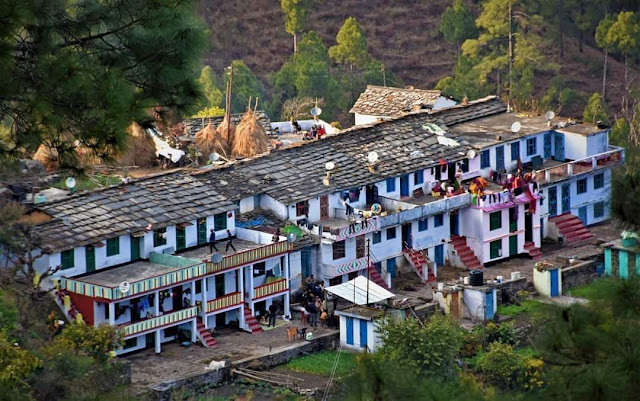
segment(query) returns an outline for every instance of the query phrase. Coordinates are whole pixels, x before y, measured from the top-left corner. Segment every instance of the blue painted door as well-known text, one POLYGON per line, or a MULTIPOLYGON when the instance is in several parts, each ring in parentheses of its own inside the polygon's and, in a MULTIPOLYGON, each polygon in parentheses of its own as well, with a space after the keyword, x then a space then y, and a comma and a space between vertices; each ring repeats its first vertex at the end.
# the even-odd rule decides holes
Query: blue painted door
POLYGON ((570 212, 570 185, 571 184, 567 183, 562 185, 561 190, 561 199, 562 213, 566 213, 570 212))
POLYGON ((408 197, 409 195, 409 175, 405 175, 400 177, 400 196, 403 197, 408 197))
POLYGON ((550 295, 553 297, 554 296, 558 296, 559 294, 559 279, 558 281, 559 273, 559 269, 555 269, 550 271, 550 277, 551 281, 550 285, 551 285, 550 291, 550 295))
POLYGON ((354 329, 353 327, 354 323, 354 319, 350 317, 346 317, 347 335, 347 344, 352 345, 354 344, 354 329))
POLYGON ((587 207, 585 206, 578 208, 578 216, 582 222, 586 225, 587 225, 587 207))
POLYGON ((500 171, 505 169, 504 150, 504 146, 499 146, 495 148, 496 152, 496 171, 500 171))
POLYGON ((558 161, 564 161, 565 156, 564 153, 564 136, 562 133, 556 132, 554 130, 554 144, 555 146, 554 159, 558 161))
POLYGON ((552 155, 552 133, 548 132, 544 134, 543 151, 543 155, 544 159, 550 159, 552 155))
POLYGON ((549 215, 552 216, 556 216, 557 214, 557 188, 558 187, 554 186, 553 187, 549 187, 548 192, 548 196, 549 200, 548 201, 549 215))
POLYGON ((368 335, 368 331, 367 329, 368 325, 366 320, 359 320, 360 324, 360 346, 363 347, 367 347, 368 335))
POLYGON ((435 262, 437 266, 441 266, 444 265, 444 246, 442 245, 437 245, 435 248, 435 262))
POLYGON ((485 315, 487 320, 493 319, 494 315, 494 295, 493 291, 486 293, 485 315))
POLYGON ((450 231, 452 235, 459 235, 459 214, 457 213, 450 213, 450 231))

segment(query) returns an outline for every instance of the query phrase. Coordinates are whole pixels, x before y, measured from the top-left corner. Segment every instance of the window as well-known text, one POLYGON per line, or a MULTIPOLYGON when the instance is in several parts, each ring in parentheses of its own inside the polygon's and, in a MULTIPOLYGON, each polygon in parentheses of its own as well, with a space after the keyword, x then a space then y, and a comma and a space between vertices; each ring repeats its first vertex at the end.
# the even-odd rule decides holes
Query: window
POLYGON ((516 161, 520 156, 520 142, 514 142, 510 144, 511 148, 511 159, 512 161, 516 161))
POLYGON ((601 201, 594 204, 594 218, 600 218, 604 216, 604 203, 605 202, 601 201))
POLYGON ((466 158, 461 161, 460 166, 463 173, 465 173, 469 172, 469 160, 470 159, 466 158))
POLYGON ((346 256, 345 247, 345 241, 343 240, 344 241, 334 242, 332 246, 333 254, 333 260, 335 260, 343 258, 346 256))
POLYGON ((386 239, 388 240, 395 239, 396 237, 396 229, 395 227, 391 227, 386 230, 386 239))
POLYGON ((61 269, 69 269, 74 267, 75 266, 74 257, 74 249, 73 249, 61 252, 61 269))
POLYGON ((106 254, 107 252, 107 257, 117 255, 120 253, 119 246, 119 237, 115 238, 109 239, 107 241, 107 247, 106 254))
POLYGON ((426 217, 425 219, 419 220, 418 223, 418 231, 424 231, 428 230, 428 220, 426 217))
POLYGON ((434 216, 434 227, 438 227, 443 226, 444 222, 444 216, 443 214, 439 214, 434 216))
POLYGON ((528 138, 526 144, 526 150, 527 156, 531 156, 536 154, 537 153, 536 142, 536 138, 528 138))
POLYGON ((490 242, 490 258, 493 259, 500 257, 502 252, 501 251, 502 243, 501 245, 502 240, 498 240, 490 242))
POLYGON ((604 173, 599 173, 594 176, 594 189, 604 188, 604 173))
POLYGON ((222 212, 224 213, 215 214, 214 217, 214 228, 216 231, 223 230, 227 229, 227 216, 226 212, 222 212))
POLYGON ((166 233, 166 228, 162 228, 154 231, 154 235, 153 246, 156 247, 160 246, 165 245, 167 244, 166 233))
POLYGON ((485 150, 481 152, 481 168, 489 168, 490 166, 490 154, 489 150, 485 150))
POLYGON ((395 190, 395 178, 388 178, 386 181, 386 191, 387 193, 394 192, 395 190))
POLYGON ((501 228, 501 217, 502 211, 498 211, 490 214, 490 229, 491 231, 496 230, 501 228))
POLYGON ((424 178, 423 171, 421 170, 414 173, 414 184, 416 185, 421 184, 424 182, 424 178))
POLYGON ((266 266, 265 262, 260 262, 253 265, 253 277, 261 276, 266 274, 266 266))
POLYGON ((372 242, 375 244, 380 243, 382 239, 382 235, 381 231, 376 231, 378 232, 374 232, 372 236, 373 238, 372 242))
POLYGON ((309 205, 308 201, 304 201, 296 203, 296 215, 297 217, 304 216, 308 216, 309 205))
POLYGON ((577 194, 581 194, 586 193, 587 189, 587 182, 586 178, 584 179, 579 179, 576 184, 577 184, 577 194))

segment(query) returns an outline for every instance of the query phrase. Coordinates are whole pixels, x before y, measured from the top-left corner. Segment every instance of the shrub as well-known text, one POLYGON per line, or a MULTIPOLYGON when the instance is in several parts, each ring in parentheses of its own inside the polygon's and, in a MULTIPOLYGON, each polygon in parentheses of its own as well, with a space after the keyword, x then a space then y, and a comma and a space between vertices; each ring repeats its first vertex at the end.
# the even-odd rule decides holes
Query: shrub
POLYGON ((514 388, 516 384, 518 374, 524 367, 521 357, 515 353, 511 345, 495 342, 489 345, 488 352, 479 355, 476 362, 476 369, 483 374, 487 381, 503 389, 514 388))
POLYGON ((485 330, 486 340, 489 344, 497 342, 510 345, 515 346, 517 345, 519 341, 517 336, 514 322, 510 321, 499 324, 498 323, 490 322, 486 325, 485 330))

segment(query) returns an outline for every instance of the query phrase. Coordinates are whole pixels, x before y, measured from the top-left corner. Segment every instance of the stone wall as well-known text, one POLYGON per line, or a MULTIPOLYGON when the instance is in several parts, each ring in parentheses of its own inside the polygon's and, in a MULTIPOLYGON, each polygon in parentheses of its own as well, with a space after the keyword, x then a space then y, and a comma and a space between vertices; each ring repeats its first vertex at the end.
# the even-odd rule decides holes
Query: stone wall
POLYGON ((574 288, 588 284, 596 280, 598 277, 597 271, 598 265, 604 263, 593 260, 586 260, 572 266, 563 268, 561 271, 562 277, 562 292, 565 293, 569 290, 574 288))
POLYGON ((286 347, 275 352, 257 357, 252 357, 232 362, 230 367, 228 366, 217 371, 211 371, 172 381, 165 382, 152 387, 148 399, 156 401, 169 401, 173 392, 185 390, 195 390, 227 381, 232 380, 231 369, 235 367, 256 370, 264 370, 288 363, 291 360, 309 353, 325 350, 331 350, 336 349, 339 345, 339 332, 321 335, 308 342, 300 343, 286 347))
POLYGON ((528 285, 526 277, 520 277, 522 278, 506 280, 499 284, 495 284, 497 291, 497 302, 500 306, 500 304, 510 304, 518 302, 519 300, 518 292, 526 290, 528 285))

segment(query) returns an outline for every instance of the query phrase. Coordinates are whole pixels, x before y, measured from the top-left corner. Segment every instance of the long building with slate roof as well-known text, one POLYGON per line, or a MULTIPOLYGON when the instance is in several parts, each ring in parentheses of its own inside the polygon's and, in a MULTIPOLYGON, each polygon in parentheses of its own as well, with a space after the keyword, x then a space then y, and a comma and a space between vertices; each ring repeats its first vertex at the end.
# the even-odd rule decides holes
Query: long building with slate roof
POLYGON ((214 168, 163 174, 37 206, 37 212, 50 218, 36 228, 42 235, 44 256, 38 260, 38 269, 58 269, 54 275, 62 310, 93 324, 104 322, 124 326, 128 342, 122 353, 145 347, 144 335, 154 333, 157 352, 161 344, 175 337, 175 327, 190 327, 194 342, 197 338, 206 346, 216 346, 206 330, 234 323, 249 333, 261 330, 254 317, 273 304, 289 315, 289 294, 311 275, 328 286, 341 283, 358 275, 366 275, 385 288, 393 287, 398 268, 413 270, 425 283, 437 280, 437 269, 450 265, 473 269, 517 255, 540 256, 541 239, 546 236, 588 240, 588 225, 609 218, 610 170, 624 162, 624 150, 608 145, 608 128, 559 119, 550 122, 540 117, 507 112, 505 104, 493 96, 437 110, 421 110, 373 124, 353 128, 322 139, 292 146, 266 155, 214 168), (210 239, 218 248, 209 248, 210 239))

